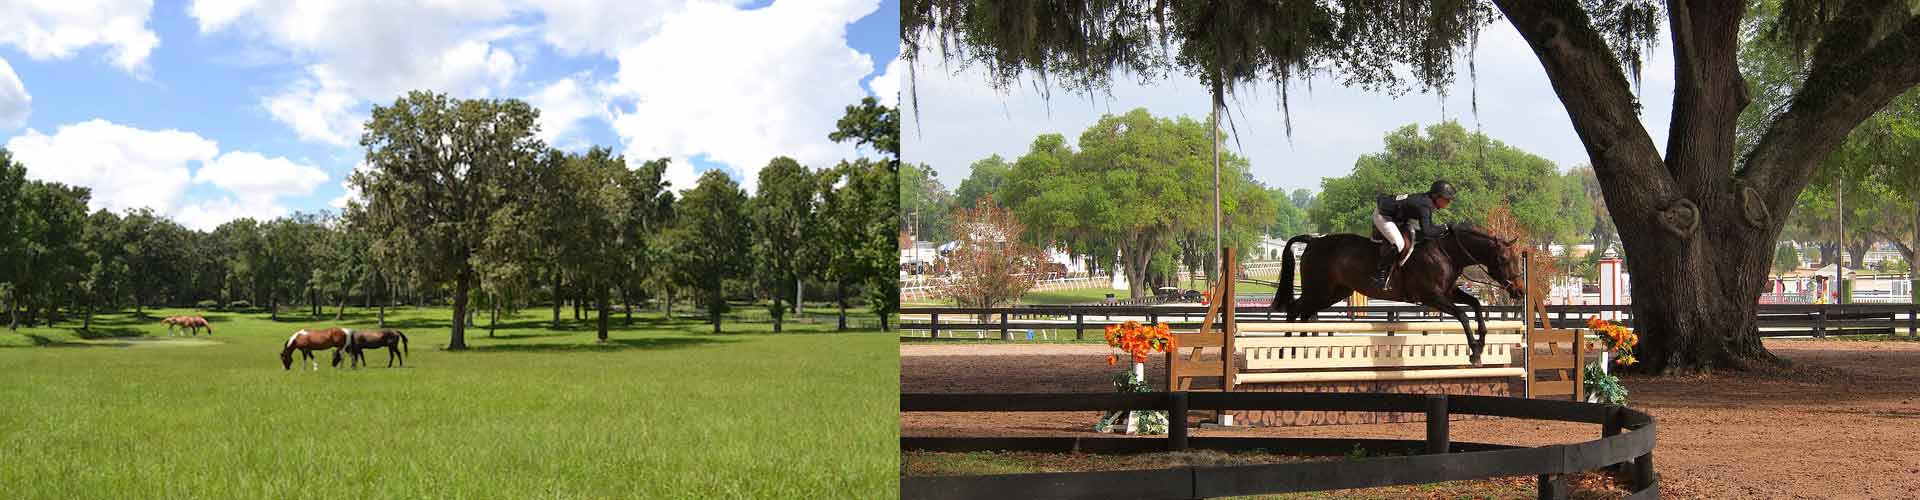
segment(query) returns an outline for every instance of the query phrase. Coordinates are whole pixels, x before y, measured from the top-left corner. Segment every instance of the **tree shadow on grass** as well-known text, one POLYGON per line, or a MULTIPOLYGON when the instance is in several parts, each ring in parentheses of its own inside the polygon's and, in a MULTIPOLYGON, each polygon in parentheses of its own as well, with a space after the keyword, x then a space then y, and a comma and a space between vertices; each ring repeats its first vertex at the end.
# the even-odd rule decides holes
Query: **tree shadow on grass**
POLYGON ((509 344, 473 346, 470 350, 477 352, 568 352, 615 351, 632 349, 651 350, 679 349, 706 345, 731 343, 736 341, 723 339, 687 337, 663 337, 665 338, 610 339, 605 342, 550 344, 509 344))
POLYGON ((128 347, 130 344, 122 343, 93 343, 75 342, 51 338, 42 335, 29 333, 22 333, 28 340, 33 343, 32 347, 69 348, 110 347, 128 347))
POLYGON ((93 328, 89 330, 82 330, 77 328, 71 329, 72 333, 76 336, 85 339, 124 338, 146 336, 146 332, 132 328, 102 328, 101 323, 96 322, 93 328))

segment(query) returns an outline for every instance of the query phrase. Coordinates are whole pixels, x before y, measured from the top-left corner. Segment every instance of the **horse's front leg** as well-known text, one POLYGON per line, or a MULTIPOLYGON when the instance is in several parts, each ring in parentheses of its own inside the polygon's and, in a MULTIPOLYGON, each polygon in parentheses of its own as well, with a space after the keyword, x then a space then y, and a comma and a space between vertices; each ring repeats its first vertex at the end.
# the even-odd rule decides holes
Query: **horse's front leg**
POLYGON ((1473 328, 1459 306, 1453 303, 1444 301, 1425 304, 1453 317, 1461 324, 1463 334, 1467 340, 1470 351, 1469 361, 1472 366, 1480 366, 1482 362, 1480 345, 1475 341, 1473 328))
POLYGON ((1477 338, 1469 340, 1474 345, 1476 356, 1484 348, 1487 331, 1485 316, 1481 302, 1475 296, 1460 288, 1456 287, 1451 292, 1450 299, 1456 303, 1469 305, 1477 323, 1477 338))

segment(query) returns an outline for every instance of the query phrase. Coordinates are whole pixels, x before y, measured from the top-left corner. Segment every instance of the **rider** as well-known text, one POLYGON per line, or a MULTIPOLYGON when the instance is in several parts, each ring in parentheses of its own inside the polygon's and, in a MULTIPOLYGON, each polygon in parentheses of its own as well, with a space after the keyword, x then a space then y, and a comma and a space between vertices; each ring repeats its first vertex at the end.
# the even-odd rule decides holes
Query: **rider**
POLYGON ((1433 239, 1443 235, 1448 231, 1448 226, 1432 223, 1433 210, 1446 208, 1456 196, 1456 189, 1446 180, 1436 180, 1426 193, 1394 196, 1382 195, 1377 200, 1376 212, 1371 216, 1375 228, 1389 244, 1380 246, 1380 256, 1374 284, 1377 288, 1388 289, 1388 278, 1392 269, 1410 257, 1414 242, 1410 236, 1417 235, 1417 240, 1433 239))

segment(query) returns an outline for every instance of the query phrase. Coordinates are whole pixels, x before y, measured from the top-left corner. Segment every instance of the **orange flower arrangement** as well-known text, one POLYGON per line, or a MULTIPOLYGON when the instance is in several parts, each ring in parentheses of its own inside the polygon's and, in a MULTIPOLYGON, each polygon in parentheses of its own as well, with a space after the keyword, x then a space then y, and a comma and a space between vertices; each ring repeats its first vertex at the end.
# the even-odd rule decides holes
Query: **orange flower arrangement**
MULTIPOLYGON (((1152 352, 1170 352, 1176 349, 1176 341, 1166 324, 1143 325, 1135 321, 1128 321, 1118 325, 1109 325, 1105 327, 1105 337, 1108 344, 1131 355, 1133 362, 1144 363, 1152 352)), ((1118 361, 1117 355, 1110 354, 1107 359, 1109 366, 1115 366, 1118 361)))
POLYGON ((1588 327, 1601 333, 1603 339, 1608 343, 1608 349, 1615 357, 1615 362, 1623 366, 1630 366, 1638 362, 1633 355, 1633 348, 1638 342, 1638 337, 1630 330, 1618 324, 1601 319, 1596 316, 1588 319, 1587 323, 1588 327))

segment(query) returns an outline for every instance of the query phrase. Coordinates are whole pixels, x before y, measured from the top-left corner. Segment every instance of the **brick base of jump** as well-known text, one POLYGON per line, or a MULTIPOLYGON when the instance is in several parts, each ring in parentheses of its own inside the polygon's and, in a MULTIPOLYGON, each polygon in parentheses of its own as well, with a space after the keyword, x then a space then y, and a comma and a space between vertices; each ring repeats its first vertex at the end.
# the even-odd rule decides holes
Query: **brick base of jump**
MULTIPOLYGON (((1235 391, 1284 392, 1373 393, 1473 395, 1494 396, 1514 396, 1524 393, 1524 380, 1516 377, 1501 378, 1471 378, 1448 380, 1429 380, 1315 383, 1268 383, 1239 385, 1235 391)), ((1227 412, 1234 416, 1235 426, 1294 426, 1425 422, 1424 413, 1396 412, 1295 411, 1265 411, 1237 410, 1227 412)), ((1454 420, 1488 417, 1455 415, 1454 420)))

